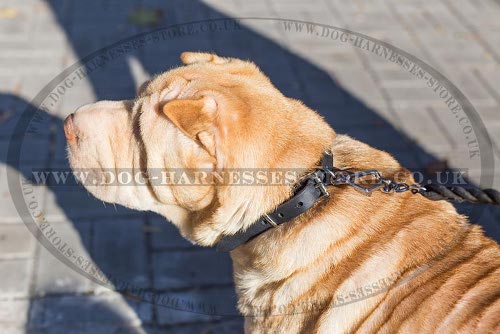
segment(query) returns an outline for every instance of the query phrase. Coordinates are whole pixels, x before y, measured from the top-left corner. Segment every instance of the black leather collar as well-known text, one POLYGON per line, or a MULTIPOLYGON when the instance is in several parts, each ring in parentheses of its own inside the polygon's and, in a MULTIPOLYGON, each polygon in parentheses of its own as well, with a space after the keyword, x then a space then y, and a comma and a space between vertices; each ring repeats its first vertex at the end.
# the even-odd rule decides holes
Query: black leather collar
POLYGON ((230 251, 245 243, 268 230, 291 220, 297 217, 308 210, 321 198, 330 196, 325 186, 333 184, 330 176, 333 169, 333 157, 331 151, 325 151, 321 160, 321 169, 315 171, 305 176, 301 184, 295 193, 291 198, 280 205, 273 211, 263 215, 254 223, 244 231, 240 231, 233 235, 224 236, 216 245, 217 250, 226 251, 230 251))
POLYGON ((468 200, 474 203, 493 203, 500 204, 500 192, 490 189, 482 191, 477 189, 469 189, 470 193, 463 188, 454 186, 449 188, 439 185, 430 185, 422 186, 417 183, 409 184, 383 177, 378 170, 350 171, 350 168, 342 169, 333 167, 333 157, 331 151, 326 151, 323 155, 320 168, 304 177, 297 190, 291 198, 280 205, 273 211, 263 215, 247 229, 230 236, 225 236, 216 244, 217 250, 229 251, 234 249, 268 230, 293 219, 305 212, 324 196, 328 198, 329 194, 326 187, 330 185, 349 185, 368 196, 374 191, 378 189, 385 193, 402 193, 409 191, 414 194, 420 194, 427 198, 434 200, 448 199, 458 201, 468 200), (367 178, 373 179, 370 183, 363 182, 367 178))

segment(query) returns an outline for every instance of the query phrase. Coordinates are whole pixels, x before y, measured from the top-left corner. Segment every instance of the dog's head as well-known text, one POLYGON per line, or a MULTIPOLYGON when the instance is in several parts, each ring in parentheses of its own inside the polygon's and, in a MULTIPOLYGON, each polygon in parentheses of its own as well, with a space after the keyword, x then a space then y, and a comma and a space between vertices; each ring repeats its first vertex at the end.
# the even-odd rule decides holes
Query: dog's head
POLYGON ((231 186, 223 182, 198 182, 192 178, 204 177, 206 171, 218 171, 237 168, 251 169, 260 168, 312 168, 321 156, 322 151, 331 147, 334 133, 321 117, 298 101, 283 96, 253 63, 231 58, 223 58, 213 54, 188 52, 182 54, 181 59, 185 65, 162 74, 143 85, 134 101, 103 101, 81 107, 65 120, 65 130, 68 141, 68 155, 71 167, 80 171, 77 175, 88 173, 97 177, 97 184, 81 180, 88 191, 103 201, 120 204, 130 208, 157 212, 171 220, 188 239, 206 245, 212 244, 223 234, 231 234, 247 226, 260 216, 287 198, 292 190, 292 185, 272 186, 259 185, 231 186), (123 169, 135 176, 126 183, 101 182, 102 177, 120 181, 120 173, 123 169), (185 182, 160 182, 173 180, 167 171, 184 172, 185 182), (203 171, 195 175, 191 171, 203 171))

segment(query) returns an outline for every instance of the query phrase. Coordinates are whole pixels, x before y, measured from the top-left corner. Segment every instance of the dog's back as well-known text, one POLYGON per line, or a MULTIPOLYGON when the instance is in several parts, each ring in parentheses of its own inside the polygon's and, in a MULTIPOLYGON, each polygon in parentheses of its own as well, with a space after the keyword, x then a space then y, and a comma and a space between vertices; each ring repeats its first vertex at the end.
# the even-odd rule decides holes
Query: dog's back
MULTIPOLYGON (((500 318, 500 250, 498 244, 485 236, 479 226, 469 224, 464 216, 459 215, 450 203, 442 201, 434 202, 408 192, 403 194, 386 194, 379 192, 367 197, 349 188, 333 187, 330 199, 280 231, 274 231, 236 250, 233 255, 236 264, 243 258, 252 258, 252 269, 235 267, 241 310, 249 316, 247 323, 252 332, 266 332, 270 328, 298 332, 341 333, 345 332, 376 333, 416 332, 421 333, 494 332, 500 318)), ((367 169, 368 165, 397 173, 403 171, 391 156, 345 136, 338 136, 332 149, 340 167, 353 166, 367 169), (353 161, 360 156, 366 157, 365 161, 353 161)))

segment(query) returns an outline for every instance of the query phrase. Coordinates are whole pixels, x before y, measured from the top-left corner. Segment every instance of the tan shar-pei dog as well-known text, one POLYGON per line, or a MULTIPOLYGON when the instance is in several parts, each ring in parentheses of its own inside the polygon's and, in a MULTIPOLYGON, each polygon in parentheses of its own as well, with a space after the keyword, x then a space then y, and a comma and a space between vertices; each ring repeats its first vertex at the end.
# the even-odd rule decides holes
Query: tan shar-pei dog
MULTIPOLYGON (((410 192, 388 194, 378 190, 369 197, 347 185, 327 187, 331 196, 323 198, 302 214, 261 234, 231 251, 240 312, 245 316, 245 330, 249 333, 500 333, 500 253, 498 244, 484 236, 480 226, 472 225, 447 202, 430 200, 410 192)), ((70 165, 74 169, 86 168, 101 170, 126 168, 145 173, 150 180, 162 170, 190 171, 198 169, 217 171, 240 168, 316 170, 324 151, 331 150, 337 167, 355 170, 378 169, 385 177, 392 178, 398 173, 408 185, 413 182, 411 174, 387 153, 335 132, 317 113, 298 101, 284 96, 253 63, 206 53, 186 53, 181 54, 183 66, 159 75, 142 86, 136 99, 125 101, 104 101, 81 107, 65 121, 70 165)), ((294 184, 236 186, 220 182, 183 184, 148 182, 124 186, 84 184, 88 190, 100 200, 140 210, 154 211, 171 221, 185 238, 198 245, 213 246, 222 238, 244 230, 293 196, 294 184)))

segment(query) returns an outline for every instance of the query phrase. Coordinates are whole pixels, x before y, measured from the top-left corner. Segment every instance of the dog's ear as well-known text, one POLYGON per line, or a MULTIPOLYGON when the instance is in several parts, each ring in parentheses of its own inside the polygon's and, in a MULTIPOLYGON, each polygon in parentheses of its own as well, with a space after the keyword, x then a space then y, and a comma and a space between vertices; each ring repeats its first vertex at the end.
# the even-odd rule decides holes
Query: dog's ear
POLYGON ((177 99, 166 103, 163 107, 164 114, 184 133, 189 137, 203 145, 208 152, 215 157, 215 137, 221 129, 216 128, 219 126, 217 119, 217 103, 213 97, 203 97, 196 99, 177 99))
MULTIPOLYGON (((225 72, 235 75, 249 77, 253 77, 261 80, 267 84, 271 83, 270 82, 269 78, 263 74, 255 64, 249 61, 245 61, 237 58, 221 57, 215 54, 209 53, 187 52, 183 52, 181 55, 181 60, 185 65, 196 64, 209 64, 224 65, 225 72)), ((230 83, 234 85, 234 82, 230 83)))
POLYGON ((219 57, 218 55, 210 53, 190 52, 183 52, 180 57, 182 62, 186 65, 188 65, 196 63, 206 63, 221 64, 225 64, 231 61, 231 59, 229 58, 219 57))

